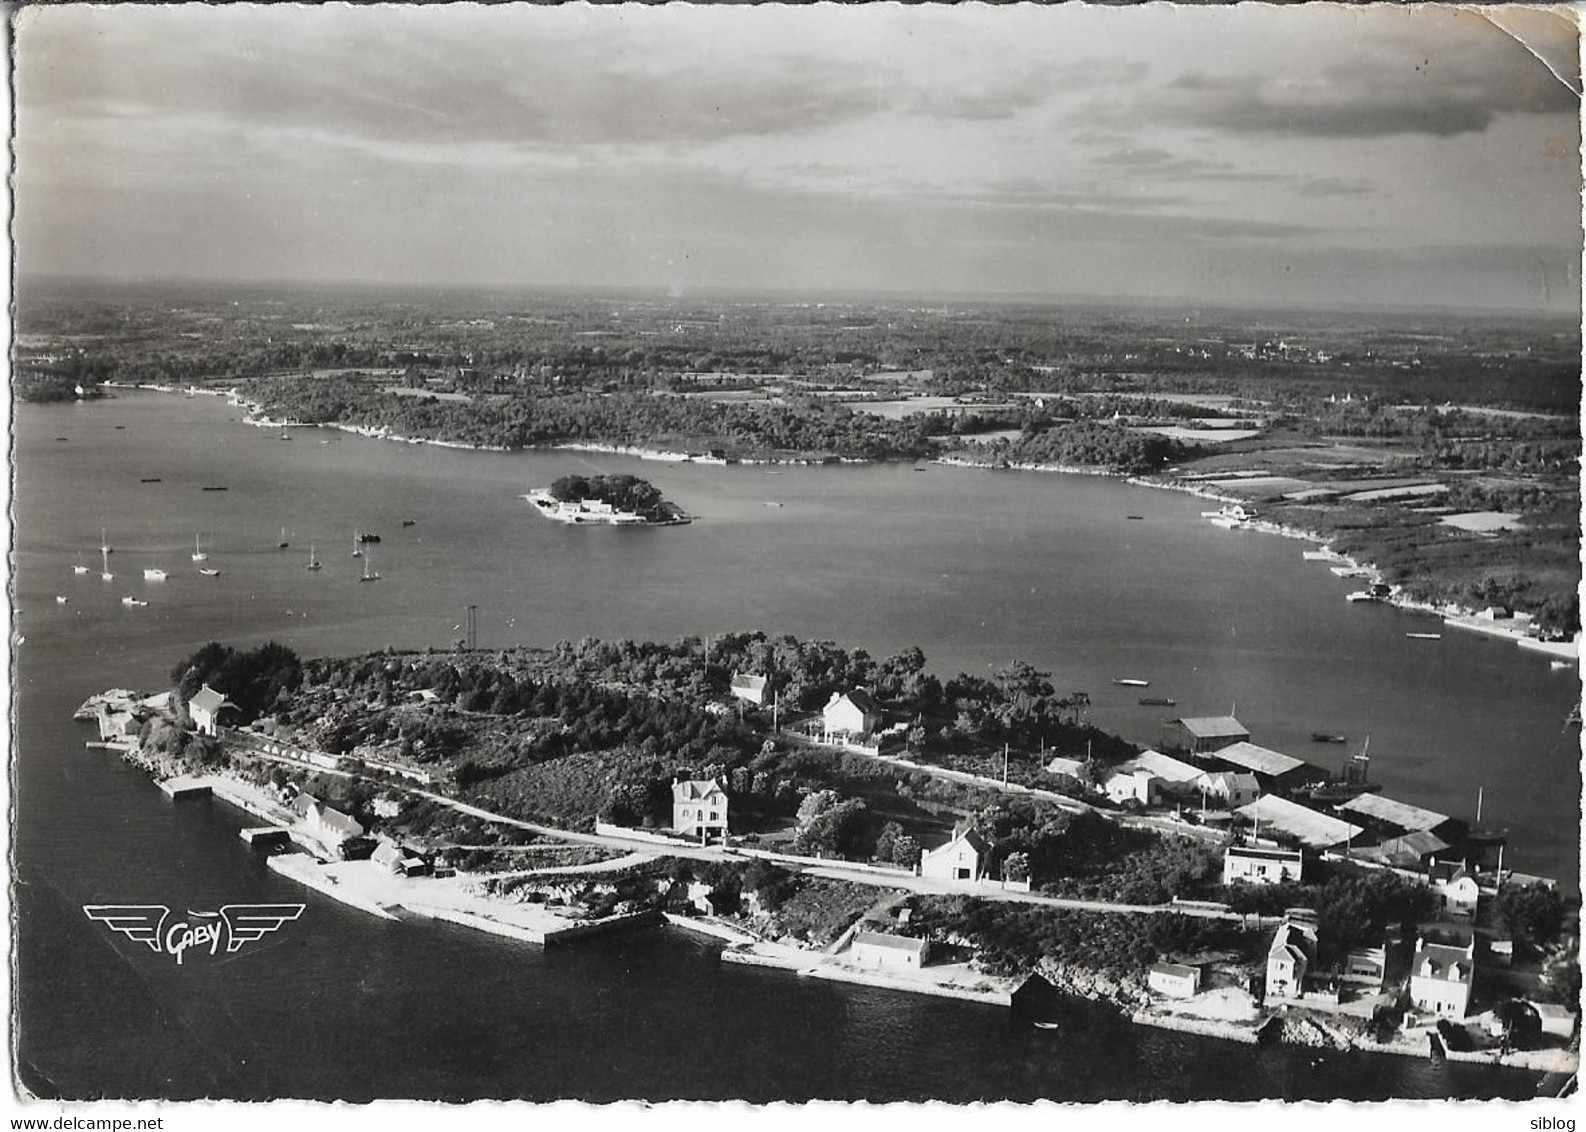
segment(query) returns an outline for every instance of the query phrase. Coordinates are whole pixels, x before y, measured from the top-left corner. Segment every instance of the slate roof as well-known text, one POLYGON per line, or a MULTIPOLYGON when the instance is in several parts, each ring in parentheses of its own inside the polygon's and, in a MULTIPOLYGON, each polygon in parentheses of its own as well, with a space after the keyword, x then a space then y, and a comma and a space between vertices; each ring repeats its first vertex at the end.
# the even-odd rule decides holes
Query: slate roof
POLYGON ((1277 797, 1269 795, 1237 810, 1239 814, 1252 821, 1258 820, 1270 829, 1276 829, 1292 836, 1305 845, 1315 848, 1326 848, 1343 843, 1362 832, 1362 828, 1277 797))
POLYGON ((923 952, 927 943, 926 939, 900 936, 885 933, 861 931, 855 934, 852 940, 852 946, 867 945, 916 953, 923 952))
POLYGON ((1201 769, 1153 750, 1146 750, 1118 769, 1127 770, 1130 765, 1144 769, 1170 782, 1186 782, 1198 778, 1202 773, 1201 769))
POLYGON ((1373 819, 1409 832, 1428 831, 1453 820, 1447 815, 1375 794, 1368 793, 1360 795, 1337 807, 1339 811, 1373 819))
POLYGON ((714 794, 724 793, 720 782, 715 780, 683 780, 674 783, 672 787, 674 802, 703 800, 714 794))
POLYGON ((1308 766, 1304 761, 1245 741, 1241 741, 1213 752, 1213 757, 1254 773, 1277 777, 1308 766))
POLYGON ((1171 721, 1198 738, 1215 738, 1248 736, 1249 732, 1237 719, 1231 716, 1218 717, 1188 717, 1171 721))
POLYGON ((188 701, 190 710, 195 709, 206 711, 212 714, 223 706, 229 706, 236 707, 223 695, 205 684, 188 701))
POLYGON ((731 686, 733 690, 741 690, 749 692, 758 696, 762 696, 767 686, 767 678, 763 676, 736 674, 732 677, 731 686))

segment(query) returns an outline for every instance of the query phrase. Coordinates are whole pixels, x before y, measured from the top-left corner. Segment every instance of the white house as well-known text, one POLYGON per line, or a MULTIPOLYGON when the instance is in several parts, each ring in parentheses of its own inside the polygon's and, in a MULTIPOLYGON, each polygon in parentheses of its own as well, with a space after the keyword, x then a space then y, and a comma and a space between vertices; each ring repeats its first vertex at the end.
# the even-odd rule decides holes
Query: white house
POLYGON ((1385 983, 1387 964, 1387 949, 1385 945, 1352 947, 1346 954, 1341 978, 1347 981, 1368 986, 1380 990, 1385 983))
POLYGON ((1163 780, 1147 769, 1124 764, 1105 780, 1102 785, 1103 792, 1112 801, 1119 804, 1133 800, 1145 805, 1155 805, 1161 800, 1163 780))
POLYGON ((757 706, 762 706, 765 702, 768 682, 766 677, 742 674, 734 674, 731 683, 731 692, 736 698, 757 706))
POLYGON ((1432 887, 1440 899, 1442 916, 1447 919, 1469 921, 1475 919, 1480 892, 1476 877, 1463 868, 1459 868, 1441 879, 1434 870, 1432 887))
POLYGON ((1303 869, 1303 853, 1299 850, 1234 845, 1227 849, 1224 856, 1223 883, 1227 885, 1240 881, 1255 884, 1266 884, 1300 880, 1303 869))
POLYGON ((854 963, 864 967, 919 969, 925 965, 929 956, 929 944, 927 940, 884 933, 862 931, 855 934, 851 942, 849 957, 854 963))
POLYGON ((1279 998, 1296 999, 1302 998, 1305 979, 1316 959, 1317 935, 1314 925, 1288 920, 1279 927, 1269 948, 1266 968, 1265 989, 1267 999, 1279 998))
POLYGON ((955 832, 953 838, 943 845, 923 854, 920 863, 920 874, 923 878, 979 881, 984 874, 990 846, 973 828, 965 828, 955 832))
POLYGON ((188 713, 196 729, 202 734, 215 736, 221 712, 225 710, 236 710, 236 705, 206 684, 188 700, 188 713))
POLYGON ((326 805, 315 796, 305 791, 298 794, 293 804, 293 809, 300 817, 303 830, 328 850, 334 852, 340 849, 344 843, 365 834, 364 827, 350 816, 326 805))
POLYGON ((1474 977, 1474 939, 1464 946, 1419 941, 1413 963, 1410 984, 1410 997, 1416 1008, 1449 1018, 1463 1018, 1468 1012, 1474 977))
POLYGON ((1148 976, 1148 986, 1151 991, 1171 998, 1190 998, 1199 992, 1201 972, 1199 968, 1176 963, 1156 963, 1150 969, 1148 976))
POLYGON ((674 780, 672 787, 673 797, 673 829, 687 836, 707 840, 713 837, 725 838, 728 831, 728 798, 724 784, 718 779, 706 780, 674 780))
POLYGON ((865 689, 860 688, 845 694, 833 693, 823 710, 823 731, 826 738, 859 736, 866 735, 875 730, 881 721, 881 715, 873 699, 865 689))
POLYGON ((1256 801, 1262 795, 1259 781, 1253 773, 1230 771, 1219 771, 1202 773, 1194 783, 1202 791, 1206 800, 1217 804, 1220 808, 1235 809, 1256 801))

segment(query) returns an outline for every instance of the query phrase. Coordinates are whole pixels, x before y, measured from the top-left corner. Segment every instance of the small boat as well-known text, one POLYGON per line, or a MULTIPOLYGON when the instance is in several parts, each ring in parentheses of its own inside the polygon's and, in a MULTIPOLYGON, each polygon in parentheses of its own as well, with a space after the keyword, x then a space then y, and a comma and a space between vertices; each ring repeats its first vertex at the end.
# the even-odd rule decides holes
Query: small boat
POLYGON ((1176 700, 1170 698, 1160 697, 1145 697, 1138 700, 1140 705, 1145 706, 1165 706, 1169 707, 1176 706, 1176 700))
POLYGON ((1133 678, 1113 678, 1111 682, 1115 685, 1134 687, 1148 687, 1150 683, 1148 680, 1133 678))
POLYGON ((206 485, 201 488, 202 491, 209 492, 223 492, 228 490, 228 487, 223 485, 206 485))
POLYGON ((116 430, 123 430, 127 427, 124 425, 115 425, 114 428, 116 430))
POLYGON ((381 538, 378 534, 365 533, 359 536, 359 542, 365 544, 377 544, 381 542, 381 538))
POLYGON ((1571 666, 1569 661, 1555 659, 1550 662, 1550 669, 1556 671, 1570 668, 1571 666))
POLYGON ((111 549, 107 546, 102 546, 102 569, 101 576, 102 580, 107 582, 113 580, 114 575, 108 570, 108 555, 111 549))
POLYGON ((114 552, 114 548, 109 545, 106 534, 106 529, 102 527, 101 550, 103 555, 107 555, 114 552))
POLYGON ((150 604, 145 600, 140 599, 129 595, 122 597, 121 601, 124 606, 133 607, 141 607, 150 604))
POLYGON ((1425 640, 1441 640, 1441 633, 1414 632, 1406 632, 1405 636, 1410 639, 1425 640))
POLYGON ((72 565, 73 573, 77 575, 86 575, 89 571, 89 566, 80 563, 72 565))
POLYGON ((288 548, 290 544, 287 538, 286 529, 283 525, 281 532, 280 542, 278 544, 278 549, 284 549, 288 548))
POLYGON ((55 599, 57 604, 62 605, 68 604, 69 598, 63 595, 56 595, 55 599))
POLYGON ((1035 1028, 1045 1030, 1055 1030, 1060 1028, 1060 1023, 1053 1021, 1035 1021, 1032 1023, 1035 1028))
POLYGON ((412 519, 405 519, 401 521, 402 528, 407 528, 416 525, 416 520, 412 519))
POLYGON ((65 442, 69 441, 69 438, 64 436, 59 436, 54 439, 58 442, 65 442))
POLYGON ((1374 602, 1383 600, 1382 596, 1370 591, 1363 590, 1352 592, 1345 596, 1347 601, 1354 602, 1374 602))
POLYGON ((313 543, 311 541, 310 557, 305 569, 312 571, 319 571, 323 566, 316 556, 313 543))
POLYGON ((208 556, 201 548, 201 541, 200 536, 195 535, 195 549, 190 559, 195 562, 207 561, 208 556))
POLYGON ((1347 742, 1347 737, 1341 734, 1329 733, 1313 732, 1311 736, 1313 742, 1326 743, 1342 744, 1347 742))
POLYGON ((143 578, 147 581, 162 581, 167 580, 167 572, 159 568, 148 568, 143 570, 143 578))
POLYGON ((145 477, 140 480, 141 483, 159 483, 163 481, 160 477, 145 477))
POLYGON ((769 508, 781 508, 785 505, 780 502, 772 501, 766 501, 763 505, 769 508))
POLYGON ((363 575, 358 579, 362 582, 371 582, 380 580, 380 574, 370 570, 370 560, 366 557, 363 564, 364 568, 363 575))
POLYGON ((1144 515, 1131 514, 1125 516, 1126 520, 1140 521, 1144 519, 1144 515))
POLYGON ((220 575, 220 570, 212 568, 200 568, 199 573, 204 576, 209 577, 216 577, 220 575))
POLYGON ((353 549, 351 553, 351 557, 356 558, 362 557, 361 539, 359 534, 355 527, 353 549))

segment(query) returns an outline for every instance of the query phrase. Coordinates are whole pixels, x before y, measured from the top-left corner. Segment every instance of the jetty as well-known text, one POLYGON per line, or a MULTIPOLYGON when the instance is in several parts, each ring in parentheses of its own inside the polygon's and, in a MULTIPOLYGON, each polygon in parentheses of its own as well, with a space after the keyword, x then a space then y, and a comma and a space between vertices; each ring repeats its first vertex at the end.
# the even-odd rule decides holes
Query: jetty
POLYGON ((259 827, 244 828, 239 831, 240 838, 254 848, 264 848, 288 844, 290 840, 290 830, 284 826, 271 825, 259 827))

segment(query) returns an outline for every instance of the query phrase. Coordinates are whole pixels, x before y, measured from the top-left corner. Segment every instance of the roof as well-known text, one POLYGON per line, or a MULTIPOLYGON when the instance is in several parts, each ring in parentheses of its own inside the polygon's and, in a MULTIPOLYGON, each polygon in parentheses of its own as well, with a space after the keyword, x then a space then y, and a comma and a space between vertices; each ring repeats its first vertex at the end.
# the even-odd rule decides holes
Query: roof
POLYGON ((199 691, 193 694, 188 701, 190 711, 196 709, 211 713, 218 711, 223 706, 236 706, 226 699, 224 695, 204 684, 199 691))
POLYGON ((1274 796, 1268 795, 1237 810, 1237 813, 1253 821, 1258 821, 1295 838, 1305 845, 1315 848, 1325 848, 1344 843, 1362 832, 1362 828, 1274 796))
POLYGON ((1201 776, 1209 786, 1214 783, 1220 784, 1229 791, 1244 790, 1259 791, 1259 781, 1253 773, 1238 771, 1214 771, 1204 772, 1201 776))
POLYGON ((1417 863, 1426 856, 1434 855, 1450 848, 1448 843, 1428 831, 1417 831, 1383 841, 1378 850, 1384 858, 1404 860, 1412 858, 1417 863))
POLYGON ((1175 977, 1192 977, 1198 974, 1198 969, 1192 966, 1174 963, 1160 962, 1152 965, 1150 969, 1152 974, 1160 974, 1175 977))
POLYGON ((1213 754, 1215 758, 1252 772, 1274 777, 1280 776, 1308 766, 1304 761, 1245 741, 1241 741, 1220 749, 1213 754))
POLYGON ((1225 852, 1225 857, 1239 857, 1256 860, 1303 862, 1303 852, 1299 850, 1274 847, 1264 847, 1237 845, 1231 845, 1225 852))
POLYGON ((1078 778, 1082 775, 1085 764, 1083 760, 1060 757, 1055 757, 1047 763, 1045 768, 1047 772, 1059 775, 1065 775, 1078 778))
POLYGON ((1419 975, 1425 962, 1432 962, 1432 977, 1446 978, 1445 972, 1452 966, 1457 964, 1462 968, 1461 977, 1457 982, 1469 983, 1475 963, 1465 948, 1435 943, 1423 943, 1416 953, 1412 968, 1412 974, 1419 975))
POLYGON ((672 788, 674 801, 690 801, 701 800, 716 794, 724 793, 720 782, 716 780, 682 780, 674 782, 672 788))
POLYGON ((1248 736, 1250 732, 1233 716, 1220 716, 1218 717, 1187 717, 1171 721, 1198 738, 1210 738, 1248 736))
POLYGON ((950 849, 961 841, 967 844, 979 854, 983 854, 989 851, 990 847, 986 841, 973 827, 955 830, 953 837, 942 845, 926 852, 926 856, 940 854, 950 849))
POLYGON ((300 791, 295 797, 292 804, 293 811, 300 815, 306 816, 312 807, 321 805, 320 800, 314 795, 306 791, 300 791))
POLYGON ((362 836, 364 829, 361 824, 348 815, 331 807, 320 805, 319 810, 319 820, 321 825, 332 830, 350 837, 362 836))
POLYGON ((877 932, 866 932, 862 931, 855 934, 852 940, 852 946, 866 945, 917 953, 923 952, 928 942, 922 938, 907 937, 877 932))
POLYGON ((1273 953, 1286 952, 1300 959, 1308 961, 1316 943, 1314 932, 1306 930, 1306 926, 1286 921, 1279 926, 1269 947, 1269 958, 1273 953))
POLYGON ((740 689, 759 694, 765 691, 767 684, 767 678, 763 676, 736 674, 732 678, 731 687, 736 690, 740 689))
MULTIPOLYGON (((1202 771, 1198 768, 1153 750, 1148 749, 1130 761, 1134 766, 1148 770, 1166 780, 1173 782, 1187 782, 1199 777, 1202 771)), ((1127 763, 1118 769, 1126 769, 1131 763, 1127 763)))
POLYGON ((833 707, 845 700, 863 713, 874 713, 877 709, 876 705, 869 692, 862 688, 857 688, 843 695, 834 695, 833 699, 827 704, 827 708, 833 707))
POLYGON ((1452 820, 1450 816, 1375 794, 1368 793, 1360 795, 1337 807, 1339 811, 1367 817, 1410 832, 1431 830, 1452 820))

